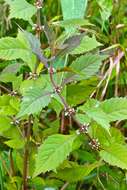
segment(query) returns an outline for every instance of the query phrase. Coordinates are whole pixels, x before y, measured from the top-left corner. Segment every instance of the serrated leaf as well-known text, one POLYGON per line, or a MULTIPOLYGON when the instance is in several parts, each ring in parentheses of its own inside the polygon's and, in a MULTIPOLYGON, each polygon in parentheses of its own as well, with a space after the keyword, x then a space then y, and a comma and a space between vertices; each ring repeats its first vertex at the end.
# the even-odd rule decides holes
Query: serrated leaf
POLYGON ((85 34, 79 34, 81 35, 77 34, 79 35, 75 35, 69 36, 71 37, 66 36, 66 39, 62 41, 63 43, 62 44, 58 44, 59 48, 62 49, 58 52, 58 56, 62 55, 61 56, 66 54, 69 53, 78 46, 79 46, 80 43, 84 35, 85 34))
POLYGON ((92 37, 86 36, 84 36, 84 37, 81 41, 80 45, 73 50, 70 54, 80 54, 88 52, 102 45, 101 43, 97 42, 97 41, 94 35, 92 37))
POLYGON ((33 53, 29 42, 22 31, 19 31, 18 36, 16 38, 10 37, 5 37, 0 39, 0 57, 1 59, 10 60, 21 59, 30 66, 31 70, 33 70, 35 66, 36 61, 36 57, 33 53))
POLYGON ((110 122, 107 116, 101 109, 97 108, 92 108, 88 110, 86 110, 86 113, 89 117, 90 118, 97 122, 99 124, 103 127, 108 131, 109 131, 110 126, 109 122, 110 124, 110 122))
POLYGON ((23 31, 24 38, 25 37, 28 41, 30 46, 33 53, 37 54, 40 53, 41 55, 41 44, 38 38, 31 33, 26 31, 23 31))
POLYGON ((100 153, 101 158, 106 162, 113 166, 115 166, 119 167, 123 169, 127 169, 127 147, 126 145, 116 144, 118 143, 114 143, 109 146, 104 148, 103 149, 105 150, 101 150, 100 153))
MULTIPOLYGON (((65 20, 72 19, 83 18, 84 16, 87 5, 87 2, 89 1, 85 0, 69 0, 71 1, 65 0, 61 0, 62 11, 63 15, 63 19, 65 20)), ((75 27, 66 27, 66 31, 68 32, 71 31, 69 32, 73 32, 75 31, 75 27)))
POLYGON ((75 165, 73 164, 71 168, 66 168, 62 170, 60 170, 55 174, 52 175, 52 176, 65 181, 70 182, 76 182, 84 179, 84 177, 90 174, 90 172, 99 166, 99 164, 100 163, 96 162, 95 163, 87 165, 81 165, 83 166, 76 164, 75 165))
POLYGON ((110 121, 122 120, 127 119, 127 98, 119 98, 115 97, 117 98, 112 98, 104 101, 100 104, 100 108, 106 113, 110 121))
POLYGON ((26 20, 30 22, 31 24, 31 18, 36 12, 36 7, 32 5, 25 0, 19 0, 21 1, 17 0, 6 0, 6 3, 10 5, 10 11, 9 18, 16 18, 26 20))
POLYGON ((22 149, 24 147, 25 143, 22 139, 13 139, 3 142, 10 147, 14 149, 22 149))
POLYGON ((25 95, 25 92, 31 89, 36 87, 41 88, 41 89, 46 88, 47 91, 50 91, 51 87, 51 86, 48 75, 44 75, 43 73, 43 76, 38 77, 35 81, 34 79, 28 80, 24 80, 21 85, 20 87, 20 91, 23 96, 25 95))
POLYGON ((10 37, 4 37, 6 38, 1 38, 0 41, 0 58, 2 59, 9 60, 21 58, 23 57, 24 58, 25 56, 25 61, 28 57, 29 55, 30 57, 30 54, 26 46, 25 46, 21 43, 19 39, 14 38, 10 37))
POLYGON ((9 37, 4 37, 6 38, 1 38, 0 41, 0 57, 1 59, 10 60, 17 59, 21 58, 23 61, 28 62, 29 59, 30 61, 30 57, 32 56, 32 54, 28 48, 29 47, 24 46, 20 40, 15 38, 9 37))
POLYGON ((112 127, 110 129, 111 138, 110 139, 110 143, 112 144, 117 143, 121 144, 125 144, 125 138, 121 131, 119 129, 112 127))
POLYGON ((70 81, 68 82, 75 80, 80 80, 87 79, 96 74, 98 71, 100 67, 102 62, 105 58, 106 57, 95 54, 96 55, 94 55, 90 53, 89 54, 83 55, 79 57, 74 61, 72 63, 69 68, 70 70, 71 71, 66 74, 66 78, 65 81, 70 81))
POLYGON ((87 101, 84 105, 79 107, 78 109, 85 113, 86 113, 87 116, 98 123, 99 124, 105 129, 109 132, 109 130, 110 124, 109 126, 110 120, 108 118, 106 113, 99 107, 100 103, 99 101, 92 99, 91 99, 87 101))
POLYGON ((76 137, 76 135, 65 135, 57 134, 55 135, 49 136, 40 147, 37 155, 36 162, 36 166, 34 174, 34 177, 43 172, 44 173, 47 171, 54 170, 64 161, 72 150, 72 146, 74 141, 76 137))
POLYGON ((91 124, 88 131, 90 136, 95 139, 99 139, 98 140, 100 143, 103 150, 103 146, 110 146, 110 144, 118 143, 119 144, 125 144, 125 139, 121 132, 119 132, 121 131, 117 129, 112 127, 109 129, 109 134, 106 130, 96 123, 91 123, 91 124))
POLYGON ((105 128, 109 129, 109 124, 107 124, 113 121, 122 120, 123 120, 127 119, 127 108, 126 110, 127 104, 127 98, 121 98, 115 97, 117 98, 112 98, 104 101, 102 102, 97 101, 93 99, 88 101, 87 102, 87 103, 82 106, 81 105, 78 109, 84 112, 91 118, 99 124, 105 128))
POLYGON ((38 113, 42 108, 46 107, 49 103, 51 99, 50 93, 46 91, 44 91, 44 89, 36 87, 32 87, 32 89, 30 89, 27 91, 26 91, 22 101, 21 104, 20 112, 18 113, 17 117, 21 117, 25 115, 29 115, 34 113, 38 113))

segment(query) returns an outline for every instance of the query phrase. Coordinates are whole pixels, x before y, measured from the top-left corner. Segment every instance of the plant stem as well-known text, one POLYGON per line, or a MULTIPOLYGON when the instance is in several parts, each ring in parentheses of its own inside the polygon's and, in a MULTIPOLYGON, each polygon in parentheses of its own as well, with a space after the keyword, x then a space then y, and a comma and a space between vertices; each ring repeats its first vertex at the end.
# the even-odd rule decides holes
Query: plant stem
POLYGON ((12 148, 10 151, 10 155, 8 156, 10 156, 10 160, 11 172, 12 176, 15 176, 15 172, 14 163, 12 152, 12 148))
POLYGON ((61 121, 60 132, 63 134, 65 131, 64 121, 65 121, 64 111, 62 111, 61 116, 61 121))
MULTIPOLYGON (((53 77, 53 68, 51 64, 49 73, 51 82, 54 88, 54 90, 57 89, 57 85, 56 85, 54 80, 53 77)), ((56 92, 60 98, 63 104, 65 109, 68 109, 69 107, 64 98, 60 93, 61 92, 56 91, 56 92)))
POLYGON ((11 90, 7 89, 7 88, 0 84, 0 88, 4 90, 5 91, 10 94, 11 92, 11 90))
MULTIPOLYGON (((41 24, 40 13, 40 9, 37 9, 37 25, 40 29, 41 28, 41 24)), ((38 39, 40 40, 41 34, 41 30, 37 30, 36 33, 38 39)))
POLYGON ((62 187, 60 190, 65 190, 69 184, 67 181, 62 187))
POLYGON ((30 115, 29 118, 29 120, 26 132, 26 143, 24 153, 24 161, 23 176, 23 190, 28 190, 28 171, 29 157, 29 145, 31 130, 31 123, 32 115, 30 115))
POLYGON ((11 174, 6 165, 5 159, 4 161, 2 157, 0 154, 0 159, 2 163, 3 167, 8 174, 8 175, 10 178, 11 179, 12 178, 11 174))
MULTIPOLYGON (((56 84, 53 78, 53 69, 51 64, 50 67, 50 72, 49 70, 50 78, 51 82, 55 90, 56 89, 57 89, 58 86, 56 84)), ((64 106, 65 111, 66 110, 70 108, 70 107, 67 103, 64 98, 61 94, 60 92, 56 91, 57 94, 61 100, 64 106)), ((76 121, 75 122, 80 129, 82 127, 82 125, 75 117, 73 113, 70 117, 74 120, 72 121, 76 121)), ((86 132, 87 137, 92 141, 92 140, 91 136, 87 133, 86 132)))
MULTIPOLYGON (((41 36, 41 14, 40 9, 37 8, 36 19, 37 19, 36 22, 36 35, 39 40, 40 40, 41 36)), ((34 73, 36 73, 37 68, 39 64, 39 58, 37 58, 37 61, 35 67, 34 73)), ((38 1, 39 0, 34 1, 37 3, 38 1)))

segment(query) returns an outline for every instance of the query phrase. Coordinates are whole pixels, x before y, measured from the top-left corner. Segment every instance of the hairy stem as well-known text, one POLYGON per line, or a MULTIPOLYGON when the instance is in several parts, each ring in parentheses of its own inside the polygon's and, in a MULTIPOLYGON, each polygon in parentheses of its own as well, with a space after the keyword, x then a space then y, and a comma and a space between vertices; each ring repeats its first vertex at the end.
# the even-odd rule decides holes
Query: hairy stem
POLYGON ((30 115, 29 118, 28 127, 27 125, 26 134, 26 143, 24 153, 24 161, 23 176, 23 190, 28 190, 28 173, 29 159, 29 145, 31 130, 31 123, 32 115, 30 115))

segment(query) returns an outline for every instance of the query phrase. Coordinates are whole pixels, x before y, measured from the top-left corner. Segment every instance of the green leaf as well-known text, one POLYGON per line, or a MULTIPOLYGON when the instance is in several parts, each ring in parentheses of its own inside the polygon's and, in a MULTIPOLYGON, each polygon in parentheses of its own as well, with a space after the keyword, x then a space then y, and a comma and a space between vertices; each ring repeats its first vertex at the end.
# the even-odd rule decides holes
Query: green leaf
POLYGON ((11 124, 11 119, 5 116, 0 116, 0 133, 5 131, 9 129, 9 127, 10 129, 12 125, 11 124))
POLYGON ((87 103, 82 106, 81 105, 78 109, 82 111, 88 115, 88 117, 95 121, 99 124, 105 129, 109 132, 109 130, 110 124, 109 126, 110 120, 108 118, 106 113, 101 109, 100 110, 99 104, 101 103, 93 99, 92 99, 88 101, 87 102, 87 103))
POLYGON ((25 40, 26 38, 29 43, 31 49, 33 53, 37 54, 38 56, 38 54, 41 55, 42 55, 41 44, 38 38, 31 33, 26 31, 23 31, 23 35, 25 38, 25 40))
POLYGON ((34 173, 34 177, 43 172, 44 173, 47 171, 54 170, 64 161, 72 150, 72 146, 74 141, 76 137, 76 135, 65 135, 57 134, 55 135, 49 136, 40 147, 37 155, 36 162, 36 168, 34 173))
POLYGON ((13 139, 21 139, 22 137, 20 132, 18 128, 19 127, 17 127, 14 125, 12 125, 11 128, 7 129, 9 130, 3 131, 1 135, 6 138, 13 139))
POLYGON ((86 110, 86 113, 89 117, 95 121, 103 127, 108 131, 109 131, 110 126, 109 122, 110 124, 109 118, 108 120, 107 116, 101 109, 97 108, 92 108, 88 110, 86 110))
POLYGON ((122 98, 115 97, 117 98, 112 98, 104 101, 100 104, 100 108, 106 113, 110 121, 123 120, 127 119, 127 98, 124 98, 120 97, 122 98))
POLYGON ((13 139, 3 142, 10 147, 14 149, 22 149, 24 147, 25 143, 22 139, 13 139))
POLYGON ((70 54, 80 54, 88 52, 102 45, 101 43, 97 42, 95 36, 93 35, 92 37, 86 36, 84 36, 84 37, 81 41, 80 45, 73 50, 70 54))
POLYGON ((21 103, 21 107, 20 111, 17 116, 17 117, 21 117, 25 115, 29 115, 34 113, 38 113, 42 108, 46 107, 49 103, 51 99, 51 94, 49 92, 45 91, 44 90, 43 88, 39 88, 35 86, 36 87, 33 87, 27 91, 26 90, 25 94, 21 103))
POLYGON ((67 101, 70 106, 77 106, 75 105, 80 104, 87 100, 90 95, 93 91, 95 87, 94 84, 88 85, 83 82, 81 83, 71 84, 67 86, 67 101))
POLYGON ((1 38, 0 41, 0 58, 2 59, 9 60, 18 59, 20 58, 24 60, 24 61, 28 61, 30 56, 31 56, 31 52, 29 51, 28 47, 23 44, 22 43, 19 39, 14 38, 10 37, 4 37, 6 38, 1 38))
POLYGON ((49 108, 52 108, 56 113, 58 117, 63 108, 63 106, 57 99, 53 98, 52 99, 49 105, 49 108))
MULTIPOLYGON (((63 19, 66 20, 71 19, 75 19, 80 18, 78 19, 83 19, 87 5, 87 0, 69 0, 71 1, 65 0, 61 0, 62 11, 63 15, 63 19)), ((66 27, 66 31, 69 32, 69 31, 71 32, 75 31, 75 28, 73 27, 66 27)))
POLYGON ((108 0, 98 0, 100 1, 97 0, 98 5, 99 3, 101 17, 103 21, 104 22, 109 19, 109 18, 111 15, 113 7, 113 1, 111 0, 106 1, 108 0))
POLYGON ((76 182, 84 179, 84 177, 90 174, 90 172, 99 166, 99 164, 100 163, 96 162, 95 163, 87 165, 80 165, 73 163, 71 167, 70 168, 66 168, 62 170, 58 170, 58 172, 57 173, 52 175, 52 176, 68 182, 76 182))
POLYGON ((116 143, 121 144, 125 144, 125 138, 120 130, 116 128, 112 127, 110 129, 111 138, 110 136, 110 143, 112 144, 116 143))
POLYGON ((85 11, 87 4, 87 0, 77 0, 79 1, 75 0, 70 0, 68 3, 68 0, 61 0, 62 9, 63 13, 63 16, 64 20, 76 18, 83 18, 84 16, 85 11))
POLYGON ((5 67, 5 68, 2 72, 2 74, 9 73, 15 74, 19 71, 22 66, 22 64, 20 63, 15 63, 11 64, 5 67))
POLYGON ((91 122, 91 118, 88 117, 88 115, 80 114, 81 113, 76 113, 76 117, 80 123, 88 125, 86 124, 89 124, 91 122))
POLYGON ((31 18, 36 12, 36 7, 32 5, 25 0, 19 0, 21 1, 17 0, 6 0, 6 3, 10 5, 10 13, 9 18, 16 18, 26 20, 30 22, 31 24, 31 18))
POLYGON ((68 81, 88 79, 89 78, 97 73, 100 67, 102 62, 105 58, 106 57, 95 54, 96 55, 94 55, 90 53, 89 54, 83 55, 79 57, 74 61, 72 63, 69 68, 70 70, 71 71, 66 74, 66 78, 65 81, 68 80, 66 81, 70 80, 68 81))
POLYGON ((16 115, 19 109, 18 110, 19 105, 19 101, 17 97, 13 97, 8 95, 4 95, 0 97, 0 115, 4 115, 7 116, 12 115, 16 115))
POLYGON ((102 147, 109 146, 111 144, 117 143, 120 144, 125 144, 125 139, 121 132, 119 132, 121 131, 117 129, 113 127, 112 126, 109 130, 109 134, 106 130, 96 123, 91 123, 90 127, 89 128, 89 136, 90 134, 91 138, 98 139, 101 145, 102 149, 104 148, 102 147))
POLYGON ((36 62, 36 57, 33 53, 30 45, 23 32, 19 31, 17 38, 9 37, 5 37, 0 39, 0 58, 3 59, 8 60, 21 59, 25 62, 30 66, 31 70, 33 70, 33 68, 36 62))
POLYGON ((14 38, 10 37, 4 37, 6 38, 1 38, 0 41, 0 58, 3 59, 9 60, 21 58, 23 57, 23 60, 25 57, 25 61, 29 55, 30 57, 30 53, 28 52, 28 48, 21 43, 19 39, 14 38))
POLYGON ((109 123, 113 121, 122 120, 123 120, 127 119, 127 108, 126 110, 127 104, 127 98, 121 98, 115 97, 117 98, 112 98, 104 101, 102 102, 97 101, 93 99, 87 101, 87 103, 82 106, 81 105, 78 109, 84 112, 85 113, 92 119, 102 126, 106 129, 109 129, 109 123))
POLYGON ((0 96, 0 107, 5 106, 7 106, 8 105, 11 98, 11 96, 7 95, 3 94, 5 95, 0 96))
POLYGON ((106 162, 113 166, 115 166, 119 167, 123 169, 127 169, 127 147, 126 145, 116 144, 118 143, 114 143, 109 146, 104 148, 103 149, 105 150, 101 150, 100 153, 101 158, 106 162))
POLYGON ((17 78, 15 74, 11 73, 4 73, 0 74, 0 81, 5 83, 9 82, 13 82, 17 80, 17 78))
POLYGON ((54 22, 53 25, 56 25, 57 27, 57 25, 65 28, 68 27, 76 27, 83 26, 86 25, 84 26, 88 25, 86 26, 91 25, 93 24, 89 23, 89 21, 85 19, 75 18, 77 19, 72 18, 74 19, 69 19, 67 20, 54 22))
POLYGON ((80 43, 84 35, 85 34, 79 34, 81 35, 77 34, 75 35, 67 35, 66 38, 62 39, 62 43, 60 40, 60 43, 56 42, 58 43, 58 47, 61 49, 58 53, 59 57, 60 56, 67 54, 68 54, 78 46, 79 46, 80 43))
POLYGON ((47 91, 50 91, 51 89, 51 85, 49 79, 49 77, 48 76, 43 74, 43 76, 38 77, 36 80, 32 79, 28 80, 24 80, 21 85, 20 88, 20 93, 24 96, 27 91, 32 89, 36 87, 40 88, 38 89, 42 88, 40 89, 46 88, 47 91))

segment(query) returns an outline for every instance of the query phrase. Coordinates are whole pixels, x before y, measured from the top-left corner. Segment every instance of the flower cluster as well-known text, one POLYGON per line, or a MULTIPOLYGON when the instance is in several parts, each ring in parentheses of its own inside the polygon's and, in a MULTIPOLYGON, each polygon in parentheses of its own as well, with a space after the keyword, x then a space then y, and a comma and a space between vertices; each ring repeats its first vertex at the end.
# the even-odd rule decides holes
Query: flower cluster
POLYGON ((93 150, 99 150, 100 148, 100 143, 98 139, 92 139, 89 143, 89 144, 93 150))
POLYGON ((68 107, 65 111, 65 116, 71 116, 75 114, 75 109, 71 107, 68 107))
POLYGON ((42 0, 37 0, 34 5, 35 5, 37 9, 41 9, 42 7, 42 0))

